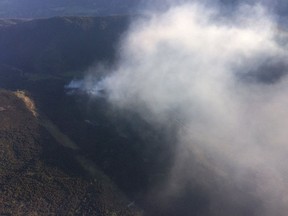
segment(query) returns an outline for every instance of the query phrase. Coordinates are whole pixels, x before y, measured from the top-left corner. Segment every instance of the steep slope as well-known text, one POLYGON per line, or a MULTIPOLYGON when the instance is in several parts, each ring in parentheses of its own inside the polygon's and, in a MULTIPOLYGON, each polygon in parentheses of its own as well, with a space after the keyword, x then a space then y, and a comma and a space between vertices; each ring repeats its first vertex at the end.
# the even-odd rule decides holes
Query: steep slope
POLYGON ((11 92, 4 90, 0 90, 0 165, 0 215, 66 215, 70 214, 77 215, 140 215, 139 211, 130 208, 128 201, 110 180, 99 171, 94 168, 93 175, 85 170, 88 163, 79 153, 64 147, 54 139, 53 134, 49 134, 44 128, 40 126, 36 113, 36 108, 31 100, 25 92, 11 92))

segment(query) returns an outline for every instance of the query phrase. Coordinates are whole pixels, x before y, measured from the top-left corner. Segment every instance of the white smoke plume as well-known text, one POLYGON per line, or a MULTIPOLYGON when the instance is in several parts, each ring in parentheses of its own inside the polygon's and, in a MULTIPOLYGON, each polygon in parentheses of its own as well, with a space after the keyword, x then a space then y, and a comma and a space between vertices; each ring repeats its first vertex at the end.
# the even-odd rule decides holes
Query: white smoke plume
MULTIPOLYGON (((219 9, 212 9, 197 3, 174 6, 166 11, 135 21, 123 39, 119 51, 120 59, 113 72, 100 83, 95 82, 82 84, 86 90, 97 94, 97 88, 104 89, 108 100, 117 107, 139 113, 144 119, 152 124, 177 125, 176 135, 178 142, 174 165, 171 171, 171 176, 163 191, 164 196, 179 193, 196 184, 210 194, 209 206, 204 215, 287 215, 288 209, 288 104, 287 51, 285 41, 279 34, 273 17, 260 5, 243 5, 231 16, 222 15, 219 9)), ((188 215, 194 215, 191 211, 188 215)))

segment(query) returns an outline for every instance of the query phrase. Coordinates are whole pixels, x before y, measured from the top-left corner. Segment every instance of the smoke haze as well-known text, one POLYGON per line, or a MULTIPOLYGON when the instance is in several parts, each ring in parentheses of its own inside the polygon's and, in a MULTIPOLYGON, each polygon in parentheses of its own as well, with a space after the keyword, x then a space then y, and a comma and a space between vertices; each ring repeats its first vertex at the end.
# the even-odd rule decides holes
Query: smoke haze
MULTIPOLYGON (((112 72, 99 83, 96 79, 88 78, 72 85, 80 87, 89 93, 99 95, 99 90, 104 91, 108 101, 118 108, 137 112, 146 122, 168 126, 174 125, 177 144, 174 163, 169 179, 162 188, 155 192, 157 199, 169 199, 169 197, 179 196, 192 188, 200 188, 203 193, 209 194, 207 203, 199 215, 286 215, 288 203, 288 169, 287 165, 288 142, 288 114, 287 110, 288 104, 287 54, 285 41, 278 33, 275 21, 276 17, 270 14, 260 4, 239 6, 233 15, 223 15, 218 7, 212 8, 195 3, 172 6, 168 11, 153 14, 133 22, 129 30, 123 38, 119 48, 119 60, 112 72)), ((197 215, 197 213, 185 212, 184 215, 197 215)))

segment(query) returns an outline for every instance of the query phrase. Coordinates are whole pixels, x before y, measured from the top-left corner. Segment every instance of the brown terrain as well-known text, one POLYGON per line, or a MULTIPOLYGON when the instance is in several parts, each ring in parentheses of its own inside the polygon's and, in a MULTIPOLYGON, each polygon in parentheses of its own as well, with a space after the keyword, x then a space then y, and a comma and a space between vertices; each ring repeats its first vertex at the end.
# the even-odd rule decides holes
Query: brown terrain
POLYGON ((33 101, 26 92, 19 91, 15 92, 4 90, 0 90, 0 195, 0 215, 89 215, 118 216, 141 215, 140 211, 123 194, 111 181, 108 177, 98 170, 96 166, 79 153, 77 146, 69 137, 64 134, 48 119, 39 113, 33 101))

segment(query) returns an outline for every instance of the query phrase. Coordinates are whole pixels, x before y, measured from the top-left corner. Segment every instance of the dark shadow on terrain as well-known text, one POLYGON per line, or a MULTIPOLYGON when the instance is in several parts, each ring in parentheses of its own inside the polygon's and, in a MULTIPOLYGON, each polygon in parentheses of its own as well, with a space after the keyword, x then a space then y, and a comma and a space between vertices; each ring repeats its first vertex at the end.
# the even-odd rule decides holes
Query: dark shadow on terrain
POLYGON ((8 65, 19 69, 24 73, 49 74, 57 75, 73 71, 73 72, 85 69, 95 61, 113 61, 118 40, 123 32, 127 29, 130 17, 126 16, 113 16, 109 17, 58 17, 47 19, 32 20, 4 26, 0 27, 0 64, 8 65))
POLYGON ((115 110, 103 99, 92 99, 84 95, 75 95, 69 96, 65 93, 62 81, 51 80, 49 83, 46 79, 46 82, 26 85, 33 94, 40 107, 52 121, 58 125, 62 131, 80 146, 81 150, 81 154, 95 162, 120 188, 132 198, 143 200, 150 187, 158 181, 163 180, 169 172, 169 168, 173 158, 173 140, 167 140, 167 136, 168 131, 160 131, 142 120, 136 114, 126 113, 121 113, 115 110))

